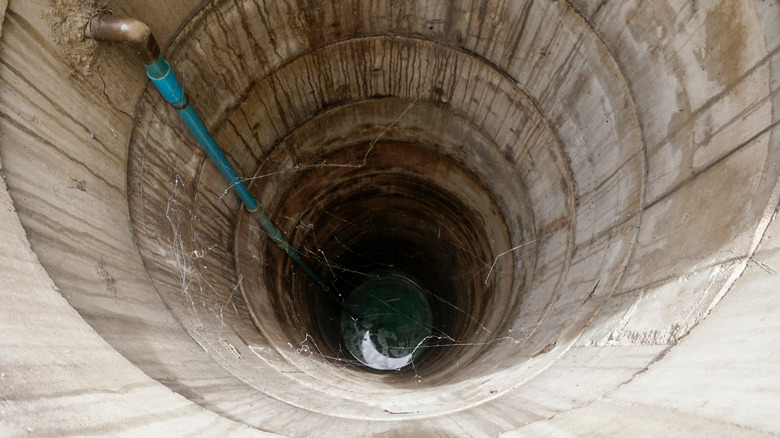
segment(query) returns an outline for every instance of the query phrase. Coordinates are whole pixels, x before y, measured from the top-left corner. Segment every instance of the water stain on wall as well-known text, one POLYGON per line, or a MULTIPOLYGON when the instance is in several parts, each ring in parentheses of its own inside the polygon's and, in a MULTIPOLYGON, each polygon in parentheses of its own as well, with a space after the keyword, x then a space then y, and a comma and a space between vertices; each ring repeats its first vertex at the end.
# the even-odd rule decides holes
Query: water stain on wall
POLYGON ((747 46, 745 38, 749 31, 743 16, 743 11, 740 2, 728 1, 722 2, 707 14, 704 22, 706 33, 706 47, 701 61, 709 80, 718 82, 724 85, 734 84, 738 81, 742 73, 747 46))

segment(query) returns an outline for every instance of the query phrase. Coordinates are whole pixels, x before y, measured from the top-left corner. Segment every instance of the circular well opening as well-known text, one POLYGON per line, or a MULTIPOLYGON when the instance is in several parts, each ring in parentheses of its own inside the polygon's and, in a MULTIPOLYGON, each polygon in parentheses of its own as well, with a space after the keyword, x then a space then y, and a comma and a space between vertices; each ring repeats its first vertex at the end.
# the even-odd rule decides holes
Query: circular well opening
MULTIPOLYGON (((260 286, 245 292, 251 308, 262 309, 254 312, 256 325, 271 338, 276 337, 279 350, 310 338, 321 361, 346 365, 397 384, 409 381, 408 375, 425 375, 429 383, 453 377, 454 366, 462 370, 491 348, 491 340, 516 306, 508 305, 519 298, 505 280, 514 272, 512 257, 507 257, 497 269, 493 262, 510 239, 506 222, 493 196, 465 166, 434 149, 410 143, 389 141, 367 144, 345 145, 299 173, 282 187, 262 181, 251 189, 259 193, 276 190, 272 218, 331 288, 323 291, 274 245, 267 245, 256 227, 239 226, 239 246, 261 246, 257 258, 263 260, 262 269, 241 274, 262 277, 248 283, 260 286), (368 338, 377 352, 386 347, 387 354, 368 359, 361 342, 369 327, 375 330, 368 338), (379 324, 387 335, 387 323, 394 324, 396 345, 378 337, 379 324), (404 308, 375 319, 379 305, 388 310, 404 308), (358 165, 338 165, 357 161, 366 160, 358 165), (257 318, 259 312, 273 318, 257 318)), ((288 161, 282 159, 266 161, 257 174, 273 174, 288 161)))

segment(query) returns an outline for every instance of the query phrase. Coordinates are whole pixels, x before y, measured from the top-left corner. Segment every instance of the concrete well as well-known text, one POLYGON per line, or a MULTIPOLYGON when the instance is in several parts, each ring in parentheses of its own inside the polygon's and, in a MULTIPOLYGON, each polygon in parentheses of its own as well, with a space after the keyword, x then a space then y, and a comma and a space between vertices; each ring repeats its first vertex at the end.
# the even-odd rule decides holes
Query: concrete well
POLYGON ((0 435, 504 436, 775 436, 780 433, 780 222, 776 219, 780 189, 780 7, 776 0, 637 0, 407 1, 140 0, 102 3, 91 0, 0 0, 0 435), (84 39, 82 30, 91 15, 108 12, 148 22, 206 125, 264 209, 332 290, 325 294, 265 237, 172 109, 153 88, 129 47, 84 39), (390 270, 413 279, 423 289, 433 317, 429 336, 412 365, 384 373, 365 367, 348 352, 340 333, 341 304, 361 278, 390 270))

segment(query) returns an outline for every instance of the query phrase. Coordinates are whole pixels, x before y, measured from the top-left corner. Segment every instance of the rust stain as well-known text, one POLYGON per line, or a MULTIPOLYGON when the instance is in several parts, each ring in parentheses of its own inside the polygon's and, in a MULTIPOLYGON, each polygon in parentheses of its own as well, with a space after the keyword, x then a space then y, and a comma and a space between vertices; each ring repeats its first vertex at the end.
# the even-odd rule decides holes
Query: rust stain
POLYGON ((551 222, 537 232, 538 236, 546 236, 554 233, 569 226, 571 222, 570 223, 570 218, 566 215, 562 215, 555 220, 551 222))

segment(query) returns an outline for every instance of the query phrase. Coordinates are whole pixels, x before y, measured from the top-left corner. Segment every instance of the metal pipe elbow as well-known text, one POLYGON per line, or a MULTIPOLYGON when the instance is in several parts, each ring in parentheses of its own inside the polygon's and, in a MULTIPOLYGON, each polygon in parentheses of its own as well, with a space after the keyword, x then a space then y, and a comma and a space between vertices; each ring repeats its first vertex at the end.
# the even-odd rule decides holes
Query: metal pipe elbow
POLYGON ((146 64, 151 64, 157 60, 160 55, 160 48, 150 28, 144 23, 136 19, 127 17, 116 17, 112 15, 100 15, 90 19, 84 31, 86 37, 99 41, 119 42, 131 46, 140 58, 146 64))

